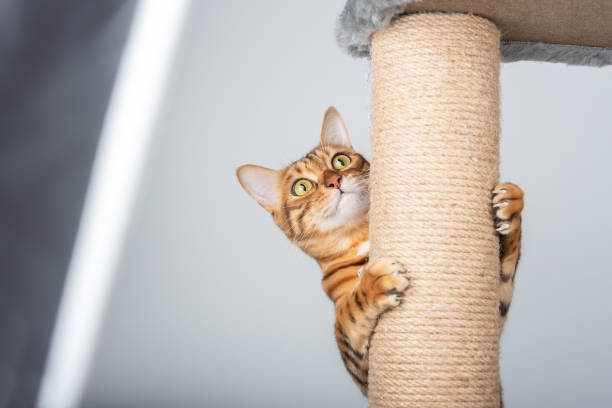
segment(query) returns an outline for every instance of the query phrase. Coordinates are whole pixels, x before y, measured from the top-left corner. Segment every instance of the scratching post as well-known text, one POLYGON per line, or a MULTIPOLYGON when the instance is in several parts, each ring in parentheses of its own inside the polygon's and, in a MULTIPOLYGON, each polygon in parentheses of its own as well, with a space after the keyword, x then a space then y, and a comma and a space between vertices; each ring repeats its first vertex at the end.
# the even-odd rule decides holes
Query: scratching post
POLYGON ((372 83, 372 142, 370 231, 371 259, 394 258, 406 263, 412 281, 402 306, 382 316, 370 343, 369 397, 370 407, 500 407, 498 294, 499 280, 498 241, 490 212, 490 193, 498 179, 499 93, 499 63, 526 60, 543 61, 592 66, 612 65, 612 0, 523 0, 503 1, 481 0, 347 0, 337 24, 336 39, 344 50, 355 57, 370 56, 372 83))
POLYGON ((370 228, 372 259, 387 258, 398 259, 406 265, 413 283, 402 305, 382 318, 372 339, 370 350, 369 398, 371 407, 494 407, 500 404, 498 353, 500 332, 497 288, 499 283, 499 246, 490 209, 491 191, 498 180, 499 134, 499 30, 488 20, 471 15, 431 13, 401 17, 385 29, 375 33, 372 40, 372 147, 370 228))

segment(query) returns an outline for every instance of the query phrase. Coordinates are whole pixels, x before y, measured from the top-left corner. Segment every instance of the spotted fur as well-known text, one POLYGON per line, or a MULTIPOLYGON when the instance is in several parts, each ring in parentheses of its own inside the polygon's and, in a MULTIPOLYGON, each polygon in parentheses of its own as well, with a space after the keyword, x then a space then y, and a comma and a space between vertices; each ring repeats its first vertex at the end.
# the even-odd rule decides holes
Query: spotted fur
MULTIPOLYGON (((334 107, 327 109, 323 122, 320 144, 302 158, 281 170, 274 170, 252 165, 241 166, 237 171, 237 176, 244 189, 271 214, 275 222, 291 241, 316 260, 322 269, 322 287, 336 308, 335 335, 341 358, 349 373, 364 395, 368 393, 368 355, 370 338, 382 313, 397 306, 409 287, 409 274, 402 264, 393 260, 369 261, 369 196, 368 192, 369 162, 352 148, 344 122, 334 107), (311 190, 300 196, 293 191, 296 181, 307 179, 312 185, 311 190), (333 160, 339 153, 350 157, 350 164, 340 170, 333 167, 333 160)), ((522 192, 513 184, 501 184, 494 190, 492 201, 501 242, 500 299, 500 320, 505 321, 511 298, 520 245, 521 228, 522 192)))

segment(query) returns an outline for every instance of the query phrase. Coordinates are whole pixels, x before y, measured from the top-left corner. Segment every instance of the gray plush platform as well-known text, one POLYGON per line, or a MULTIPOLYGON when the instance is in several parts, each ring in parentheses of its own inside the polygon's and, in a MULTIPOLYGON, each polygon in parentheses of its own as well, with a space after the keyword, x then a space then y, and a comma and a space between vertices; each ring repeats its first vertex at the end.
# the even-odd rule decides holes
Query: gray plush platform
POLYGON ((527 60, 565 63, 574 65, 603 66, 612 64, 612 0, 423 0, 348 0, 338 20, 336 31, 336 36, 339 46, 354 57, 368 57, 371 37, 375 31, 385 28, 396 18, 405 13, 429 11, 443 11, 473 13, 491 19, 502 29, 501 55, 504 62, 527 60))

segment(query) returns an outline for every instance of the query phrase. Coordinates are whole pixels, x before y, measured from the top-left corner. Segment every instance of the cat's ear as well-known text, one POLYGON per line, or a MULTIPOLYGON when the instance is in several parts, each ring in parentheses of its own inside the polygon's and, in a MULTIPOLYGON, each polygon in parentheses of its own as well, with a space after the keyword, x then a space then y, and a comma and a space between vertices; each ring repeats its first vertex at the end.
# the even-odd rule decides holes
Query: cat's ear
POLYGON ((337 110, 333 107, 329 107, 325 113, 321 133, 321 145, 326 146, 330 145, 348 148, 352 147, 347 129, 341 116, 337 110))
POLYGON ((270 212, 278 206, 279 199, 278 184, 278 171, 254 165, 247 164, 239 167, 235 172, 241 185, 245 190, 252 197, 263 207, 270 212))

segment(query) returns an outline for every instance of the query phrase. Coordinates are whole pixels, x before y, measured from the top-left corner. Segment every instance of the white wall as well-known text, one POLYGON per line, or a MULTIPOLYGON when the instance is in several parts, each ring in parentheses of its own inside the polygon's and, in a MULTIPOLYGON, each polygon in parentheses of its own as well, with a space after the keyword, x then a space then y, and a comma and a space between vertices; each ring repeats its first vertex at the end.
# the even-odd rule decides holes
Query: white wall
MULTIPOLYGON (((332 335, 333 307, 320 288, 320 272, 314 262, 290 244, 262 209, 240 189, 233 172, 236 166, 250 162, 279 168, 296 159, 317 143, 323 112, 328 105, 336 105, 343 114, 356 148, 369 156, 367 62, 344 55, 334 44, 333 25, 344 0, 303 2, 269 1, 194 2, 148 166, 146 185, 142 189, 86 397, 85 406, 331 407, 368 405, 343 369, 332 335)), ((520 184, 526 192, 523 257, 518 272, 516 293, 502 342, 502 378, 508 407, 543 407, 604 406, 612 373, 611 332, 612 305, 607 301, 612 288, 610 239, 611 215, 612 134, 609 117, 612 88, 612 68, 596 69, 534 63, 515 63, 502 68, 502 178, 520 184)))

